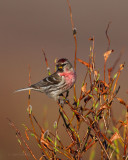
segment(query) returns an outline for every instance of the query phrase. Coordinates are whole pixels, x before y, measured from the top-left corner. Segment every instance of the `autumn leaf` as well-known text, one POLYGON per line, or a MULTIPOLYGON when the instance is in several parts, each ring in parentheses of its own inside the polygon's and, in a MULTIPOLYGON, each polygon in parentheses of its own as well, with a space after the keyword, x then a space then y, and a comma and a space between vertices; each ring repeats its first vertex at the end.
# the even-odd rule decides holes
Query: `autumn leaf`
POLYGON ((84 100, 85 104, 89 103, 88 102, 92 97, 91 96, 87 96, 84 100))
POLYGON ((126 106, 126 104, 123 99, 117 97, 117 100, 122 104, 125 106, 126 106))
POLYGON ((105 104, 101 106, 99 110, 106 109, 110 108, 105 104))
POLYGON ((101 80, 97 81, 102 84, 106 87, 109 88, 109 85, 105 82, 101 80))
POLYGON ((86 93, 86 89, 87 83, 85 83, 82 87, 82 89, 81 87, 82 92, 86 93))
POLYGON ((123 70, 124 66, 124 64, 121 64, 120 67, 120 71, 123 70))
POLYGON ((95 70, 94 72, 94 76, 97 77, 98 75, 98 71, 95 70))
POLYGON ((78 61, 83 64, 87 67, 91 69, 92 71, 92 65, 78 58, 77 59, 78 61))
POLYGON ((113 141, 118 139, 121 138, 119 134, 116 132, 110 139, 111 142, 113 142, 113 141))
POLYGON ((106 62, 111 53, 115 51, 114 50, 110 50, 104 53, 104 58, 105 62, 106 62))

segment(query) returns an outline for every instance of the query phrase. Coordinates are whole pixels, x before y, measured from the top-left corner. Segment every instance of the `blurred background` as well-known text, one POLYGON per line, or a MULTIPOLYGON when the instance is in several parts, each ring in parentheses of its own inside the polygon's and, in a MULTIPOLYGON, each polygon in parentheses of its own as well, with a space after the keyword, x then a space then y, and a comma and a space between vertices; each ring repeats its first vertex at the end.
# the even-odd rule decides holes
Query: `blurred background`
MULTIPOLYGON (((66 0, 53 0, 55 1, 47 0, 1 0, 0 3, 0 74, 1 72, 0 81, 1 88, 0 95, 0 127, 1 125, 0 134, 0 160, 14 160, 16 159, 20 160, 25 158, 15 137, 15 133, 8 124, 6 117, 9 117, 21 131, 25 130, 22 126, 23 123, 29 125, 29 119, 26 111, 27 105, 28 92, 12 93, 17 89, 28 86, 28 63, 31 67, 31 82, 33 83, 37 82, 46 76, 47 76, 47 71, 42 51, 42 47, 46 53, 51 71, 54 72, 54 59, 64 57, 69 59, 73 64, 75 47, 72 33, 69 10, 66 0)), ((118 68, 119 64, 125 62, 125 67, 120 77, 119 84, 122 86, 118 96, 122 97, 126 102, 128 96, 126 93, 128 89, 128 8, 128 1, 106 0, 108 1, 98 0, 94 1, 86 0, 74 0, 69 3, 71 3, 73 18, 77 32, 77 36, 78 48, 77 57, 87 62, 89 58, 89 49, 91 44, 88 39, 93 36, 95 37, 96 67, 103 73, 103 54, 106 50, 108 44, 105 33, 109 21, 112 22, 108 31, 111 42, 110 48, 114 50, 108 61, 107 66, 109 69, 112 65, 118 57, 123 49, 123 53, 119 63, 115 69, 115 72, 118 68)), ((52 130, 54 121, 56 120, 59 114, 56 102, 45 95, 37 92, 31 92, 31 104, 33 107, 33 112, 41 125, 43 126, 44 122, 44 118, 43 114, 45 109, 47 110, 48 114, 46 118, 47 120, 47 124, 46 128, 50 128, 52 130)), ((77 94, 79 95, 81 86, 86 68, 77 61, 77 80, 76 84, 77 94)), ((115 116, 120 115, 120 111, 123 107, 115 105, 115 116)), ((73 92, 71 89, 70 96, 73 92)))

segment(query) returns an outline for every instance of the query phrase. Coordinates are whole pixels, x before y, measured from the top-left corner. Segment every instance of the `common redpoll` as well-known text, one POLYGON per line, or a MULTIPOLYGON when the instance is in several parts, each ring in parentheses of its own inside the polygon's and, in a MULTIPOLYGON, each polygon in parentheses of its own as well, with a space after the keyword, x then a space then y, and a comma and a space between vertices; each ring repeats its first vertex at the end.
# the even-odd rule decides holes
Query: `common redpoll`
POLYGON ((59 59, 56 64, 57 71, 51 75, 36 83, 27 88, 20 89, 16 91, 16 92, 28 90, 32 90, 39 91, 43 93, 44 93, 50 97, 55 99, 55 100, 59 99, 59 95, 60 95, 69 90, 74 84, 76 80, 76 74, 73 68, 71 63, 65 58, 61 58, 63 59, 59 59))

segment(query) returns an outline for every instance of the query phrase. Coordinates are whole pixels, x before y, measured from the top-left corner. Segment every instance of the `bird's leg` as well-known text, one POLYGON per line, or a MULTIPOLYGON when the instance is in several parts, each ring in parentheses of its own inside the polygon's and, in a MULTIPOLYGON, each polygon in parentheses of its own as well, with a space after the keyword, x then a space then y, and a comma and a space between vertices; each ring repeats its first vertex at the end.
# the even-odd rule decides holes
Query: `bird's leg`
MULTIPOLYGON (((66 98, 69 96, 69 91, 67 91, 66 94, 65 98, 64 95, 62 93, 58 96, 62 96, 64 98, 63 101, 64 104, 66 104, 70 101, 66 98)), ((59 99, 58 103, 59 102, 60 105, 60 101, 62 103, 61 101, 63 100, 59 99)))
MULTIPOLYGON (((64 105, 64 100, 59 98, 58 101, 58 102, 61 106, 62 108, 64 105)), ((58 96, 60 97, 64 97, 62 93, 58 96)))
POLYGON ((69 89, 66 93, 66 99, 69 95, 69 89))
POLYGON ((60 96, 64 97, 63 96, 62 92, 61 94, 58 95, 60 96))
POLYGON ((69 96, 69 91, 67 91, 66 94, 66 96, 64 100, 67 105, 69 102, 70 101, 66 98, 69 96))
POLYGON ((62 99, 60 99, 60 104, 63 109, 64 106, 64 100, 62 99))

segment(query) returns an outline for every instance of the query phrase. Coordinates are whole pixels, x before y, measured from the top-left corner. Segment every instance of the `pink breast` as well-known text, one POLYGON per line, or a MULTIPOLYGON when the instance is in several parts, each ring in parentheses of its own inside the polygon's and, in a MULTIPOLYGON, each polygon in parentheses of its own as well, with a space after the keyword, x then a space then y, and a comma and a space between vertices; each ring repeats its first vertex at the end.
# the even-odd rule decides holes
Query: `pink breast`
POLYGON ((76 77, 75 73, 73 71, 71 72, 67 72, 59 73, 60 76, 64 76, 65 78, 66 83, 70 86, 72 86, 74 84, 76 77))

